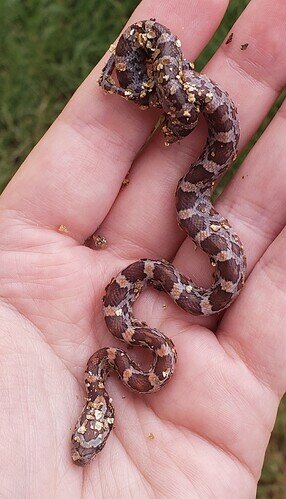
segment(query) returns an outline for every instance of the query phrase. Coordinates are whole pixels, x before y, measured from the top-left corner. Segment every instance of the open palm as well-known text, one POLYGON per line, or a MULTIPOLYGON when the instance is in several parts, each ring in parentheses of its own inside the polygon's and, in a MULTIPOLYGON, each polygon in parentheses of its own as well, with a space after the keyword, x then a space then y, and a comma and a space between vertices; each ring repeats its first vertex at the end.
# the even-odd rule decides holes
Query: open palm
MULTIPOLYGON (((87 359, 99 347, 116 344, 104 324, 101 299, 110 278, 131 262, 143 257, 166 258, 201 285, 208 285, 211 273, 207 260, 177 228, 174 195, 177 182, 201 148, 205 135, 202 127, 181 143, 165 149, 161 135, 156 135, 138 155, 159 117, 154 111, 142 111, 115 96, 106 95, 95 84, 106 55, 76 93, 64 111, 31 154, 1 197, 0 229, 1 263, 0 269, 1 435, 1 489, 4 497, 181 497, 254 498, 266 447, 286 381, 286 337, 284 333, 286 276, 285 199, 285 106, 281 109, 217 204, 220 212, 228 218, 244 242, 248 261, 248 280, 239 298, 225 314, 218 318, 196 319, 181 311, 164 295, 152 290, 145 293, 137 307, 137 315, 172 338, 179 354, 176 372, 170 383, 159 393, 143 397, 129 393, 113 376, 108 386, 116 411, 115 427, 103 451, 88 467, 81 469, 73 464, 70 455, 70 435, 83 404, 83 373, 87 359), (108 249, 94 251, 82 243, 96 231, 108 239, 108 249), (130 184, 121 190, 121 184, 132 164, 130 184), (63 224, 68 232, 58 231, 63 224)), ((248 141, 285 84, 285 36, 286 8, 285 1, 253 0, 235 25, 233 41, 221 47, 206 69, 207 74, 227 89, 238 107, 242 131, 241 147, 248 141), (246 51, 239 50, 245 42, 250 43, 246 51)), ((200 13, 197 1, 158 2, 143 0, 130 22, 151 17, 166 25, 181 38, 185 56, 193 59, 205 45, 220 21, 227 4, 226 0, 208 0, 200 13)))

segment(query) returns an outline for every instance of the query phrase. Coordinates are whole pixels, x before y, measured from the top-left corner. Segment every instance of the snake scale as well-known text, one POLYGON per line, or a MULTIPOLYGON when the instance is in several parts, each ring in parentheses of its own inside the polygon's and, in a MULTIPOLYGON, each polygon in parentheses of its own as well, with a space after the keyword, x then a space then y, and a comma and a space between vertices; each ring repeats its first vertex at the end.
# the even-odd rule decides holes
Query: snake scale
POLYGON ((221 311, 230 305, 242 288, 245 277, 246 262, 241 241, 225 218, 214 209, 211 199, 214 184, 230 166, 236 157, 239 131, 236 109, 226 92, 204 75, 195 72, 192 64, 183 58, 180 40, 166 27, 151 19, 132 24, 121 36, 99 78, 99 85, 108 92, 119 95, 143 108, 155 107, 163 109, 162 131, 167 145, 186 137, 197 125, 199 113, 203 114, 208 126, 208 139, 201 155, 179 182, 176 193, 176 206, 179 224, 196 245, 209 255, 215 269, 213 285, 208 289, 203 289, 182 274, 170 263, 163 260, 142 259, 128 266, 108 285, 103 299, 105 320, 109 331, 117 338, 132 346, 141 346, 152 350, 154 359, 149 371, 144 371, 130 359, 126 352, 118 348, 103 348, 94 353, 88 362, 85 374, 87 401, 72 436, 72 458, 76 464, 83 465, 89 462, 104 446, 112 428, 114 420, 114 410, 109 396, 105 388, 105 381, 110 370, 114 370, 127 388, 140 393, 153 393, 162 387, 172 377, 176 360, 176 352, 172 341, 159 331, 134 318, 132 311, 132 305, 144 288, 149 285, 164 291, 184 310, 195 315, 210 315, 221 311), (118 83, 111 77, 115 69, 118 83))

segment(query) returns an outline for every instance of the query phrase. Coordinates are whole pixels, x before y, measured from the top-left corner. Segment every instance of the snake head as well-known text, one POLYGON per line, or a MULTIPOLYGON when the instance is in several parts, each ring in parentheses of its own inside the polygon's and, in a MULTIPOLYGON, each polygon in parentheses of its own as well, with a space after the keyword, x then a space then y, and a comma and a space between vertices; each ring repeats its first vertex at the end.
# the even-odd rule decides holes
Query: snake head
MULTIPOLYGON (((103 448, 110 433, 113 426, 114 418, 114 410, 108 395, 102 388, 98 389, 98 382, 94 383, 89 383, 88 390, 88 397, 87 402, 77 423, 72 438, 72 458, 75 464, 82 466, 89 463, 103 448)), ((86 380, 86 385, 88 384, 86 380)))

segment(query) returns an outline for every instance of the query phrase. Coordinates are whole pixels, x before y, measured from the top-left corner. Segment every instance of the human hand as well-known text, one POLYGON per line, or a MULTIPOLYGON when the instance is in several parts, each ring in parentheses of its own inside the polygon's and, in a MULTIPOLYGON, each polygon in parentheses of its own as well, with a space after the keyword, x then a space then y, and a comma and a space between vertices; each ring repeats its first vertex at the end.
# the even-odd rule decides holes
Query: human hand
MULTIPOLYGON (((217 323, 217 318, 199 319, 191 317, 172 304, 166 296, 150 290, 143 296, 138 308, 140 317, 172 338, 179 354, 174 378, 160 393, 144 397, 129 393, 113 378, 109 390, 113 397, 116 413, 115 429, 102 453, 84 471, 73 465, 70 455, 70 434, 82 406, 82 374, 89 355, 99 348, 114 343, 104 324, 101 298, 110 279, 128 264, 142 257, 165 258, 202 285, 207 285, 210 272, 207 261, 177 227, 174 198, 175 185, 203 145, 204 136, 202 128, 185 140, 166 149, 161 136, 157 135, 137 157, 159 116, 152 111, 144 112, 115 96, 105 95, 95 84, 108 54, 82 85, 58 119, 31 154, 1 197, 1 326, 1 443, 2 491, 6 496, 51 497, 228 497, 232 494, 244 498, 254 497, 265 451, 280 399, 285 389, 285 342, 283 326, 285 303, 285 197, 283 107, 279 112, 217 203, 219 211, 228 218, 244 243, 248 262, 248 280, 239 298, 217 323), (95 230, 107 238, 109 248, 99 253, 82 244, 95 230), (130 185, 120 191, 121 183, 133 162, 130 185), (68 233, 58 232, 61 225, 67 226, 68 233)), ((284 3, 253 0, 234 28, 233 43, 222 46, 207 67, 206 73, 225 88, 238 106, 242 132, 241 148, 248 141, 285 83, 284 30, 286 11, 284 3), (246 51, 239 50, 245 40, 250 44, 246 51)), ((201 12, 193 2, 178 1, 175 14, 172 1, 161 4, 143 0, 130 21, 154 17, 181 38, 185 56, 194 58, 204 46, 221 19, 226 2, 211 0, 201 12)))

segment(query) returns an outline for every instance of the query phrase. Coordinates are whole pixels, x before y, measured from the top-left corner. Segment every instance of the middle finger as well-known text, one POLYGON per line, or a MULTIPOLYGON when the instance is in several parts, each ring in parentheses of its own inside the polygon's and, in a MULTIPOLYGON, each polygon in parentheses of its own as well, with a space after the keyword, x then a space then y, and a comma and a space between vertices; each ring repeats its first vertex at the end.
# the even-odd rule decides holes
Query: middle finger
MULTIPOLYGON (((162 136, 156 136, 135 163, 130 178, 130 183, 119 195, 112 210, 100 230, 107 237, 110 247, 122 257, 129 259, 144 257, 163 257, 170 260, 186 235, 178 229, 175 210, 174 193, 177 182, 197 155, 204 141, 201 127, 192 136, 168 148, 164 148, 162 136)), ((271 11, 269 0, 253 0, 236 23, 233 29, 234 36, 231 44, 223 44, 206 68, 207 75, 217 81, 229 92, 238 107, 242 131, 240 147, 244 146, 256 129, 279 94, 284 84, 286 62, 283 56, 286 46, 286 41, 283 35, 286 17, 286 7, 283 2, 271 3, 271 11), (245 42, 249 43, 247 50, 241 51, 241 45, 245 42)))

